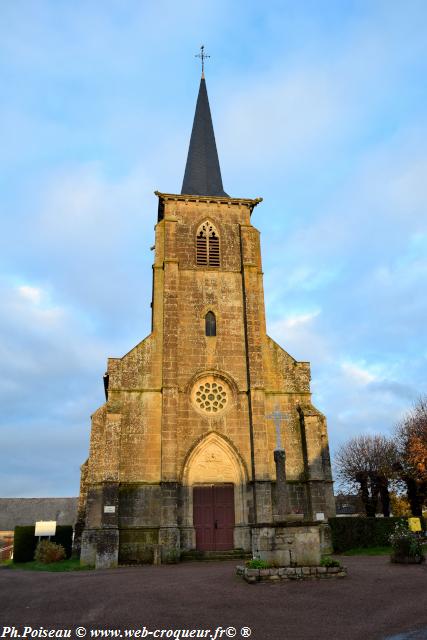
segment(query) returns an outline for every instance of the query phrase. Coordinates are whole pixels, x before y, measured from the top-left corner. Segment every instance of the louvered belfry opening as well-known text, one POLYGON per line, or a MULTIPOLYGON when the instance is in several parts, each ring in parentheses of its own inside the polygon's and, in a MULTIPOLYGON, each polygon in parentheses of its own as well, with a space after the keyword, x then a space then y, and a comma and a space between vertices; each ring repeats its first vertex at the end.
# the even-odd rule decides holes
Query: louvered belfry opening
POLYGON ((197 235, 197 244, 196 248, 197 254, 197 265, 207 266, 208 262, 208 248, 207 235, 205 229, 201 228, 197 235))
POLYGON ((209 221, 205 221, 198 229, 196 240, 196 263, 201 266, 220 267, 220 255, 219 236, 214 226, 209 221))
POLYGON ((215 231, 213 231, 209 238, 209 265, 215 267, 220 267, 219 243, 219 239, 215 231))

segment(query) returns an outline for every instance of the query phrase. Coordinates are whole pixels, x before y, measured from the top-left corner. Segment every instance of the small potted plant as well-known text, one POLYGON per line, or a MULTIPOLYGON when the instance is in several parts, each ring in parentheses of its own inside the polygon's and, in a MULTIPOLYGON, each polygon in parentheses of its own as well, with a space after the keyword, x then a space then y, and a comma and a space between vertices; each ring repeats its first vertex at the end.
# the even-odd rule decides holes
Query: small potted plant
POLYGON ((396 563, 415 564, 421 563, 425 561, 423 552, 421 539, 419 535, 410 531, 406 523, 404 521, 396 524, 395 528, 389 539, 392 548, 391 561, 396 563))

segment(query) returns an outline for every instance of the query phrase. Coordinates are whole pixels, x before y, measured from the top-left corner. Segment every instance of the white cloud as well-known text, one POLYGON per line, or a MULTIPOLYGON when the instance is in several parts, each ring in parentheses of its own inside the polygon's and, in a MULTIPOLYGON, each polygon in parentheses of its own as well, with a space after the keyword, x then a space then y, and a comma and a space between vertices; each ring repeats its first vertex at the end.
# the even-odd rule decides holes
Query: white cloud
POLYGON ((328 337, 320 331, 317 325, 317 318, 321 319, 322 310, 320 308, 310 311, 294 312, 279 318, 269 324, 267 314, 267 330, 268 334, 296 359, 302 361, 313 361, 317 364, 326 362, 329 358, 330 347, 328 343, 328 337))
POLYGON ((38 305, 41 301, 43 296, 43 289, 27 285, 22 285, 17 288, 19 293, 24 299, 28 300, 34 304, 38 305))
POLYGON ((353 383, 358 384, 366 385, 377 380, 378 380, 378 376, 366 367, 362 365, 349 362, 345 362, 341 364, 341 368, 344 373, 353 383))
MULTIPOLYGON (((149 249, 153 242, 154 226, 157 216, 157 199, 148 185, 151 180, 141 168, 112 179, 97 165, 91 164, 49 172, 39 182, 27 185, 25 201, 21 205, 19 224, 14 226, 10 234, 12 242, 5 243, 2 252, 3 260, 15 264, 14 268, 31 274, 31 278, 45 283, 45 291, 32 291, 32 284, 24 283, 19 296, 39 302, 40 315, 53 320, 59 313, 59 306, 82 309, 88 323, 99 323, 98 328, 102 331, 109 322, 135 332, 130 340, 136 341, 142 337, 140 333, 149 328, 151 278, 146 276, 151 270, 152 254, 149 249), (55 290, 56 301, 54 305, 50 303, 48 293, 55 290)), ((129 342, 122 347, 125 352, 133 342, 129 342)))
POLYGON ((287 329, 299 327, 300 326, 309 323, 317 317, 321 312, 320 308, 311 312, 304 313, 300 313, 292 314, 282 319, 282 320, 275 324, 275 328, 287 329))
MULTIPOLYGON (((78 309, 68 308, 56 304, 54 298, 50 303, 42 287, 23 285, 16 287, 11 280, 3 278, 0 282, 0 333, 2 337, 0 344, 1 362, 0 381, 4 389, 11 386, 24 393, 31 379, 30 389, 34 389, 37 385, 46 383, 46 389, 56 385, 58 377, 63 377, 74 371, 101 370, 108 355, 108 348, 99 337, 95 336, 89 331, 84 315, 78 309)), ((56 400, 52 396, 48 401, 50 407, 56 400)), ((3 406, 7 405, 7 398, 3 397, 3 406)))

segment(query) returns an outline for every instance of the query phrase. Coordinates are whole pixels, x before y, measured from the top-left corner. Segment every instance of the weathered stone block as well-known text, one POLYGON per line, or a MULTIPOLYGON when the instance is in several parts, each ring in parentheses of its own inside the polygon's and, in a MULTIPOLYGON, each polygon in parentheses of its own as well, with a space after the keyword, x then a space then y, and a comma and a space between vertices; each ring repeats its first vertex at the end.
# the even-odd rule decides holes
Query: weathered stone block
POLYGON ((305 530, 302 529, 295 534, 295 544, 296 562, 301 565, 316 566, 320 564, 320 540, 318 527, 305 530))
POLYGON ((119 564, 153 564, 154 556, 153 546, 158 545, 159 537, 158 529, 154 528, 136 528, 134 529, 124 529, 120 530, 119 559, 119 564))
POLYGON ((247 569, 246 571, 246 575, 249 577, 259 577, 260 573, 260 570, 258 569, 247 569))
POLYGON ((118 563, 119 543, 119 529, 110 529, 99 530, 97 534, 95 569, 104 569, 117 567, 118 563))
POLYGON ((80 562, 83 565, 91 566, 95 566, 96 560, 97 531, 90 530, 86 529, 82 535, 80 562))

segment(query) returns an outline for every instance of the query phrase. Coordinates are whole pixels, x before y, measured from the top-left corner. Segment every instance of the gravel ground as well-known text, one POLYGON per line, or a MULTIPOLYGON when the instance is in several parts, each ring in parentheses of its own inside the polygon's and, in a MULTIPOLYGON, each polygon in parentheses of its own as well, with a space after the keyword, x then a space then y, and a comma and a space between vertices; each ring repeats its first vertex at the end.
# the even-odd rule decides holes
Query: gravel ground
POLYGON ((88 639, 93 629, 118 629, 125 638, 125 629, 211 629, 213 638, 217 627, 236 629, 236 638, 242 638, 241 628, 250 627, 252 640, 342 640, 383 640, 397 635, 396 640, 427 640, 427 565, 396 565, 390 563, 387 556, 372 557, 349 557, 341 559, 350 572, 347 578, 338 579, 249 585, 235 575, 236 562, 186 563, 176 565, 129 567, 112 570, 59 573, 47 573, 0 569, 0 638, 12 637, 2 632, 1 626, 15 626, 21 637, 25 626, 53 629, 86 627, 88 639))

